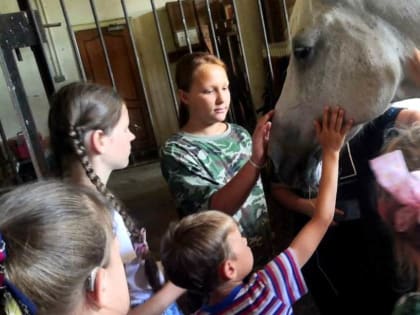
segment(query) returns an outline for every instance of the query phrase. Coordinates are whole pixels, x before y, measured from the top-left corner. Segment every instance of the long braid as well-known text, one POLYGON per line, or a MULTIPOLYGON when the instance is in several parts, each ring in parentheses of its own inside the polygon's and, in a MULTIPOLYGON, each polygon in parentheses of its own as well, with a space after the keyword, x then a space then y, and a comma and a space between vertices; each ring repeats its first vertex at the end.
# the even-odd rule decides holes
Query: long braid
MULTIPOLYGON (((95 173, 87 155, 87 151, 83 142, 84 134, 83 128, 70 126, 69 136, 72 138, 75 151, 90 181, 94 184, 98 191, 106 197, 111 203, 114 208, 121 216, 130 234, 130 238, 133 244, 138 243, 142 238, 141 230, 137 226, 119 201, 115 196, 104 184, 96 173, 95 173)), ((162 287, 159 276, 159 269, 155 259, 150 250, 142 257, 145 261, 145 270, 146 276, 154 292, 157 292, 162 287)))
MULTIPOLYGON (((63 176, 68 169, 68 164, 72 164, 75 159, 79 160, 88 178, 100 193, 109 200, 114 209, 120 214, 129 233, 133 245, 141 241, 141 232, 123 205, 106 186, 95 172, 91 163, 84 140, 87 132, 100 129, 106 133, 111 131, 120 119, 123 100, 117 93, 110 88, 96 84, 75 82, 62 87, 55 95, 50 109, 48 121, 50 132, 51 146, 57 161, 58 175, 63 176)), ((142 256, 145 261, 145 269, 148 280, 154 290, 159 289, 159 275, 157 266, 150 252, 146 255, 142 256)))
POLYGON ((132 242, 138 242, 140 235, 140 229, 138 228, 133 220, 124 208, 121 203, 109 189, 105 185, 100 179, 98 175, 94 171, 88 157, 86 148, 83 142, 84 134, 85 133, 82 127, 78 127, 70 126, 70 130, 69 135, 71 137, 75 151, 84 169, 89 180, 93 183, 97 190, 107 198, 111 203, 114 208, 121 216, 127 228, 130 233, 130 237, 132 242))
MULTIPOLYGON (((111 203, 114 208, 121 216, 130 234, 130 238, 133 244, 139 243, 143 237, 141 231, 137 226, 119 201, 111 191, 110 192, 94 171, 88 158, 86 148, 82 140, 84 137, 84 132, 82 127, 70 127, 70 132, 69 134, 73 141, 75 151, 88 177, 100 193, 104 195, 111 203)), ((151 251, 147 251, 142 258, 145 260, 145 273, 150 285, 155 293, 163 286, 160 284, 159 269, 155 259, 151 251)))

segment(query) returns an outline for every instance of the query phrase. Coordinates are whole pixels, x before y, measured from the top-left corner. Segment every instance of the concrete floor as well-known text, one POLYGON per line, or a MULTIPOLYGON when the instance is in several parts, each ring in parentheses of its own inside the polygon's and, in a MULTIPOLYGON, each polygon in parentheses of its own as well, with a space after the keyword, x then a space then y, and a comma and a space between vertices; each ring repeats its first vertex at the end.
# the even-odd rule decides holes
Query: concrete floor
POLYGON ((128 208, 134 219, 138 221, 139 225, 146 228, 149 245, 154 254, 159 258, 160 239, 166 230, 170 222, 177 219, 177 215, 172 198, 165 181, 161 174, 159 162, 154 161, 135 166, 131 166, 123 170, 113 172, 109 181, 108 186, 111 190, 124 204, 128 208))

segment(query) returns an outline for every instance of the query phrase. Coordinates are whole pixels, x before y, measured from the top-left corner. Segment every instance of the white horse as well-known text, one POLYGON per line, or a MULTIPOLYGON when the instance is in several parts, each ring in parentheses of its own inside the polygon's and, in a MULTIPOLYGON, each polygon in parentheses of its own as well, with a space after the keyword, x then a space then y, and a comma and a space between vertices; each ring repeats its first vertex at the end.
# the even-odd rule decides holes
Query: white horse
POLYGON ((353 135, 366 123, 381 115, 394 100, 420 96, 420 89, 415 87, 409 76, 409 60, 414 53, 414 47, 420 47, 420 0, 297 0, 291 18, 292 52, 285 82, 281 95, 276 105, 269 147, 269 154, 273 161, 276 172, 282 182, 293 187, 316 187, 315 169, 319 161, 319 147, 316 142, 313 121, 321 116, 323 105, 339 105, 345 109, 348 116, 355 120, 355 126, 350 134, 353 135))

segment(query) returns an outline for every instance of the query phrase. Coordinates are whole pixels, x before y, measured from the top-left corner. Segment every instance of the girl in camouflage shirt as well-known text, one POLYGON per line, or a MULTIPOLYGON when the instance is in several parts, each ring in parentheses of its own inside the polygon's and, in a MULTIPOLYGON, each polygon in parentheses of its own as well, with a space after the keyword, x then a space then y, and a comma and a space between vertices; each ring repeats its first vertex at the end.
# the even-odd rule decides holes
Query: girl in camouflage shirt
POLYGON ((162 172, 174 197, 180 217, 203 210, 213 209, 222 211, 233 216, 240 225, 242 232, 247 238, 251 248, 261 264, 271 259, 271 235, 266 201, 260 175, 260 171, 266 161, 266 150, 273 112, 268 113, 260 119, 252 136, 241 126, 225 122, 230 103, 229 83, 225 64, 215 56, 205 53, 192 53, 183 57, 177 65, 176 78, 180 100, 180 131, 168 139, 161 151, 161 164, 162 172))

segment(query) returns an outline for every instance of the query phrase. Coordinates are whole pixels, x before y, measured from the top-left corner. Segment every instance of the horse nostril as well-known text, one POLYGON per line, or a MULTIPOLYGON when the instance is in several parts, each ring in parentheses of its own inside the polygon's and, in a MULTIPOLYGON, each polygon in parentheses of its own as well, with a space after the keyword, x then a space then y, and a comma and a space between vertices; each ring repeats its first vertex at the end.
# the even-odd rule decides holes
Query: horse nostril
POLYGON ((296 59, 300 60, 304 60, 309 58, 311 56, 313 48, 312 47, 302 46, 295 46, 293 50, 293 53, 296 59))

